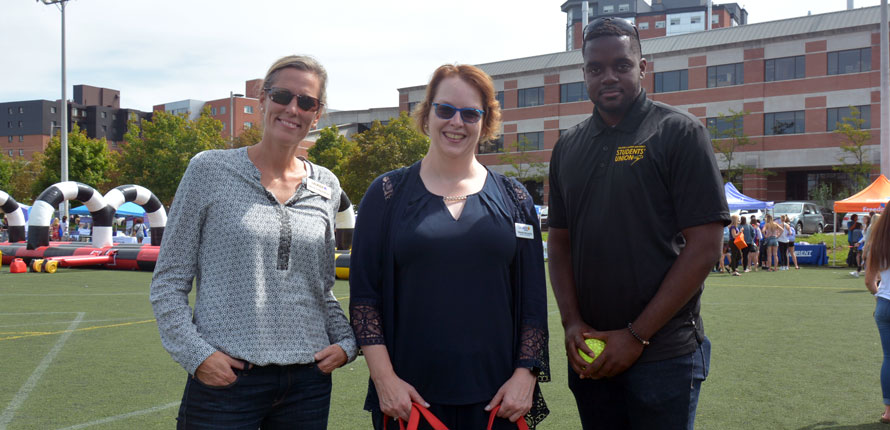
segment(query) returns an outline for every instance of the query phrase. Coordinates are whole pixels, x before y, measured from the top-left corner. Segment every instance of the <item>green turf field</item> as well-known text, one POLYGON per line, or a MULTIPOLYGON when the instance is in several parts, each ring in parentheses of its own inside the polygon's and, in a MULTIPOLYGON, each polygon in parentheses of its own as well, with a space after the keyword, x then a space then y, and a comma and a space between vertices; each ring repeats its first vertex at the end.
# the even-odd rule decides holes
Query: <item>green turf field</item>
MULTIPOLYGON (((881 350, 872 314, 874 302, 859 279, 852 278, 845 269, 804 269, 797 271, 746 274, 741 277, 710 276, 702 303, 706 330, 714 345, 710 376, 703 387, 697 422, 698 429, 851 429, 888 428, 876 423, 882 410, 879 377, 881 350)), ((0 429, 172 429, 186 374, 161 347, 148 298, 149 273, 61 269, 55 274, 10 274, 4 265, 0 281, 0 429)), ((335 372, 330 429, 368 429, 369 418, 362 408, 368 372, 362 358, 335 372)), ((559 315, 551 298, 551 358, 554 382, 542 386, 552 412, 539 429, 579 429, 574 403, 566 384, 566 368, 559 315)), ((335 293, 345 308, 348 304, 348 283, 338 281, 335 293)))

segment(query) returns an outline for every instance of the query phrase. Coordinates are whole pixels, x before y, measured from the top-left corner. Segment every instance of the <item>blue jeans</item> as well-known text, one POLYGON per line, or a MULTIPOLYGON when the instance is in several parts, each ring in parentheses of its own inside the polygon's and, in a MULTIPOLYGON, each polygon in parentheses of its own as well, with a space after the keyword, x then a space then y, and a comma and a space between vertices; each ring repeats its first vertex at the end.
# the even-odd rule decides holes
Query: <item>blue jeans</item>
POLYGON ((253 367, 248 370, 234 370, 237 377, 236 382, 224 387, 213 387, 205 385, 196 378, 189 376, 179 410, 177 429, 285 429, 322 430, 327 428, 332 381, 331 376, 320 371, 315 364, 296 364, 285 366, 271 366, 253 367))
POLYGON ((890 405, 890 301, 884 298, 878 297, 876 303, 874 316, 880 336, 883 353, 883 361, 881 369, 880 377, 883 400, 885 405, 890 405))
POLYGON ((582 379, 569 367, 569 386, 575 397, 583 430, 604 429, 693 429, 696 410, 702 381, 706 379, 709 367, 711 341, 706 337, 694 353, 655 362, 637 363, 621 374, 612 378, 596 380, 582 379))

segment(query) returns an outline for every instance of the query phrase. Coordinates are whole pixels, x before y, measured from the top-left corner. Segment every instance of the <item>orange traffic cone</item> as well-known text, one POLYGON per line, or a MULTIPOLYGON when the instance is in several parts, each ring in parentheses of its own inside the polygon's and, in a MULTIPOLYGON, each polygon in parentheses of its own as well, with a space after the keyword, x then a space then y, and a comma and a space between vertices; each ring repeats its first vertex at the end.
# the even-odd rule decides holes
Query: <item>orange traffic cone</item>
POLYGON ((27 273, 27 267, 22 258, 16 258, 10 265, 10 273, 27 273))

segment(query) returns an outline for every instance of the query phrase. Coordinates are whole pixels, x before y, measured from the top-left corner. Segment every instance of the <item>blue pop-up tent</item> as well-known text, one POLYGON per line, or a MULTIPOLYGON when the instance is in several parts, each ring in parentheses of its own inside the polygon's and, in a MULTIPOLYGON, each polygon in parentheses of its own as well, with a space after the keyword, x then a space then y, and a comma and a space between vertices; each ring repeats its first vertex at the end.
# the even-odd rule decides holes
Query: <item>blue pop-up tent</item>
POLYGON ((774 201, 761 201, 747 196, 738 191, 731 182, 727 182, 724 186, 725 194, 730 212, 745 209, 756 209, 765 210, 772 209, 774 205, 774 201))
MULTIPOLYGON (((146 213, 144 209, 138 204, 131 202, 125 202, 117 209, 116 216, 121 217, 125 217, 129 216, 134 217, 145 217, 146 213)), ((71 209, 69 213, 73 215, 89 215, 90 213, 85 204, 76 208, 71 209)))

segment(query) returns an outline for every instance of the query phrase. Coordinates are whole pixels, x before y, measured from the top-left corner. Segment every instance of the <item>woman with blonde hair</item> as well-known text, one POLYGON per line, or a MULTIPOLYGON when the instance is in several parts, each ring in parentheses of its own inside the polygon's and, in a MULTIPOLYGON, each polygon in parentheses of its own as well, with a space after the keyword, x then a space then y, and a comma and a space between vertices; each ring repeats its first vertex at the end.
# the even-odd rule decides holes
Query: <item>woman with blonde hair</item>
POLYGON ((414 115, 417 127, 430 137, 430 148, 422 160, 409 167, 386 173, 372 183, 362 200, 355 230, 350 269, 350 311, 353 328, 370 370, 370 381, 364 409, 371 411, 374 429, 398 427, 394 419, 407 419, 414 403, 426 408, 451 429, 483 429, 494 418, 494 429, 516 429, 515 421, 524 419, 533 426, 548 414, 536 381, 549 379, 546 294, 541 237, 532 198, 520 183, 483 166, 474 156, 480 143, 496 137, 501 116, 491 77, 472 65, 443 65, 436 70, 414 115))
POLYGON ((883 361, 880 374, 880 378, 884 408, 880 421, 884 423, 890 423, 890 222, 882 216, 872 222, 867 247, 867 260, 865 274, 865 284, 868 290, 876 296, 876 304, 874 316, 880 336, 883 353, 883 361))
POLYGON ((259 109, 263 119, 263 138, 253 146, 227 150, 204 151, 192 158, 175 195, 151 286, 151 299, 163 346, 189 374, 179 410, 177 428, 326 429, 332 386, 331 372, 357 356, 354 336, 345 315, 332 291, 334 284, 335 215, 343 209, 344 200, 338 179, 327 169, 297 156, 300 144, 319 119, 325 105, 327 73, 314 58, 288 55, 275 62, 266 74, 259 97, 259 109), (189 306, 189 293, 195 284, 194 312, 189 306))
POLYGON ((779 236, 783 234, 784 228, 775 221, 772 215, 768 214, 764 216, 766 222, 763 228, 763 233, 765 237, 763 246, 767 246, 767 266, 769 271, 777 271, 779 263, 778 248, 779 243, 778 240, 779 236))

